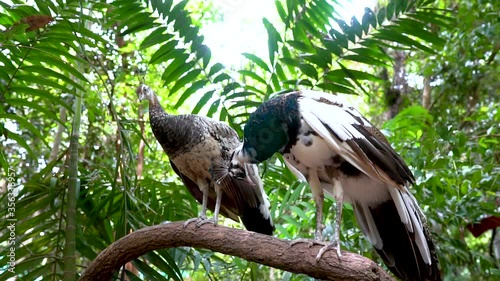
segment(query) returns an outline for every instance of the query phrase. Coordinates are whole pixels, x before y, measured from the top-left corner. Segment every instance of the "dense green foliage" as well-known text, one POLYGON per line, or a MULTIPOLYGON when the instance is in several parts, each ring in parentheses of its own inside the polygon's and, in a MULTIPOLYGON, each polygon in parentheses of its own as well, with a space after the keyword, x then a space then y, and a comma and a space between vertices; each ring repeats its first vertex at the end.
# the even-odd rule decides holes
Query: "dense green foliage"
MULTIPOLYGON (((367 104, 362 110, 381 127, 412 169, 419 183, 413 190, 432 227, 446 280, 498 280, 500 263, 490 252, 491 231, 475 239, 466 229, 466 225, 499 213, 500 182, 499 77, 500 24, 498 20, 500 1, 424 1, 400 0, 384 1, 375 9, 366 8, 363 16, 348 23, 342 21, 329 0, 276 0, 277 21, 262 19, 268 34, 268 55, 263 57, 248 53, 243 54, 246 63, 241 69, 231 70, 213 59, 199 27, 219 17, 217 9, 203 1, 136 0, 114 1, 36 1, 33 6, 17 0, 11 5, 0 0, 0 188, 2 192, 0 204, 0 280, 13 275, 9 270, 9 218, 15 218, 16 274, 23 280, 62 280, 64 268, 80 272, 105 247, 133 230, 168 221, 184 220, 196 216, 199 207, 172 171, 164 154, 154 138, 135 94, 135 87, 142 81, 157 91, 165 108, 171 113, 199 113, 227 122, 239 132, 248 116, 262 101, 285 89, 313 88, 329 92, 359 95, 367 104), (386 77, 400 75, 394 59, 397 54, 405 56, 403 65, 409 85, 401 96, 397 116, 389 120, 383 117, 391 104, 391 89, 399 89, 386 77), (16 187, 14 210, 10 209, 7 187, 16 187), (429 97, 422 97, 424 85, 431 89, 429 97), (71 196, 76 200, 76 209, 67 204, 71 196), (71 260, 73 241, 76 260, 71 260)), ((133 280, 217 280, 302 280, 306 278, 204 250, 179 248, 152 252, 132 262, 141 277, 126 273, 133 280)), ((314 209, 309 189, 285 168, 278 155, 260 166, 269 196, 279 238, 312 237, 314 209)), ((357 228, 350 206, 345 206, 342 237, 344 248, 378 259, 357 228)), ((324 204, 328 222, 332 218, 331 199, 324 204)), ((326 237, 332 238, 332 227, 327 224, 326 237)), ((226 219, 222 224, 239 226, 226 219)))

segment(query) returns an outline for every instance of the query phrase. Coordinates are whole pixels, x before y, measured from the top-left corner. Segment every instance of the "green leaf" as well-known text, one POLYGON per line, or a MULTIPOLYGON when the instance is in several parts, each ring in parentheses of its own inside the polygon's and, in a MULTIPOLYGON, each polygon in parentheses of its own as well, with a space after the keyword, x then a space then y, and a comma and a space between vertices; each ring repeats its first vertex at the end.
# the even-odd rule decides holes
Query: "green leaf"
POLYGON ((240 101, 237 101, 232 104, 228 109, 233 109, 241 107, 247 109, 256 108, 262 104, 262 102, 253 101, 249 100, 244 100, 240 101))
MULTIPOLYGON (((167 274, 168 277, 178 281, 182 280, 171 266, 171 264, 166 263, 161 257, 154 252, 148 252, 150 253, 146 253, 143 257, 150 262, 150 263, 163 272, 167 274)), ((167 254, 169 253, 164 253, 167 254)))
POLYGON ((238 72, 244 76, 246 76, 250 77, 255 80, 263 84, 267 84, 266 80, 255 73, 251 71, 247 70, 239 70, 238 72))
POLYGON ((173 0, 161 0, 157 1, 152 1, 150 2, 154 10, 157 10, 162 17, 165 18, 168 16, 173 3, 173 0))
POLYGON ((271 22, 270 22, 265 18, 263 18, 263 23, 267 31, 268 35, 268 46, 269 56, 271 64, 272 65, 274 64, 275 56, 275 55, 278 51, 278 42, 282 42, 282 40, 279 34, 271 22))
MULTIPOLYGON (((286 74, 285 74, 283 69, 281 65, 282 64, 277 63, 275 68, 276 72, 277 75, 280 80, 286 80, 286 74)), ((298 61, 297 64, 298 66, 298 61)))
POLYGON ((323 39, 322 42, 323 44, 327 49, 328 50, 333 53, 337 56, 341 56, 342 54, 342 47, 341 47, 337 44, 336 40, 323 39))
POLYGON ((301 42, 307 45, 311 45, 311 43, 308 37, 308 34, 305 26, 303 21, 297 21, 296 23, 295 21, 295 26, 292 30, 293 34, 293 41, 300 42, 301 42))
POLYGON ((162 80, 167 84, 175 81, 188 70, 192 68, 195 64, 192 62, 186 62, 190 55, 183 53, 182 53, 177 56, 174 59, 167 67, 163 73, 162 76, 162 80))
POLYGON ((315 79, 316 81, 318 78, 318 73, 316 69, 316 68, 309 64, 301 63, 303 64, 299 64, 299 69, 305 74, 310 77, 315 79))
POLYGON ((20 116, 12 114, 0 114, 0 119, 9 119, 14 120, 18 122, 20 126, 25 128, 32 132, 35 135, 45 144, 47 148, 50 148, 49 144, 47 143, 45 139, 37 128, 24 118, 20 116))
POLYGON ((393 16, 396 16, 394 12, 395 12, 395 1, 398 1, 396 0, 391 0, 387 6, 386 14, 386 18, 389 20, 392 20, 393 16))
POLYGON ((310 87, 313 87, 313 83, 308 79, 300 79, 297 81, 297 85, 302 85, 310 87))
POLYGON ((230 95, 226 96, 226 100, 231 100, 237 98, 244 98, 256 96, 254 92, 246 91, 240 91, 242 92, 237 92, 230 95))
POLYGON ((257 65, 264 70, 268 72, 271 72, 270 69, 266 63, 260 58, 255 55, 248 53, 243 53, 243 57, 244 56, 248 59, 253 62, 257 65))
POLYGON ((214 113, 217 111, 220 104, 221 99, 218 99, 214 101, 210 107, 206 115, 207 116, 212 118, 214 113))
POLYGON ((197 51, 197 55, 200 59, 200 56, 203 60, 203 65, 206 69, 209 64, 211 57, 211 53, 210 49, 207 46, 203 45, 199 47, 197 51))
MULTIPOLYGON (((300 22, 303 24, 303 25, 306 31, 308 32, 309 36, 311 36, 315 38, 321 38, 323 37, 320 31, 319 32, 319 28, 312 24, 311 25, 311 20, 306 16, 304 16, 304 20, 300 22)), ((305 37, 308 38, 310 37, 305 37)), ((307 41, 309 41, 308 39, 307 41)))
POLYGON ((377 20, 375 15, 373 11, 369 8, 365 7, 365 12, 362 18, 362 26, 365 33, 366 34, 368 34, 370 25, 374 28, 377 28, 377 20))
POLYGON ((432 24, 446 28, 452 28, 453 24, 455 24, 455 20, 453 18, 443 15, 435 13, 422 11, 416 11, 418 12, 408 14, 408 17, 416 20, 419 21, 432 24))
MULTIPOLYGON (((73 75, 75 79, 78 79, 85 83, 89 82, 88 81, 83 74, 67 62, 61 60, 57 58, 57 59, 50 56, 43 56, 43 62, 51 65, 58 68, 62 71, 68 72, 69 74, 73 75)), ((40 61, 38 62, 42 62, 39 56, 40 61)))
POLYGON ((289 57, 282 57, 284 58, 280 58, 280 62, 281 60, 284 64, 294 67, 298 67, 300 63, 297 59, 289 57))
POLYGON ((331 54, 328 50, 321 48, 317 47, 319 48, 316 48, 316 54, 312 55, 304 55, 303 58, 305 60, 313 63, 317 65, 318 67, 323 68, 328 68, 332 62, 332 58, 331 54))
POLYGON ((45 86, 49 88, 58 89, 62 91, 60 92, 72 92, 72 90, 66 87, 66 84, 60 83, 55 82, 57 81, 53 81, 44 76, 38 75, 31 75, 17 74, 16 78, 28 84, 36 85, 45 86))
POLYGON ((354 90, 338 84, 332 83, 320 83, 315 86, 328 91, 341 93, 352 94, 356 94, 354 90))
POLYGON ((344 34, 344 35, 348 35, 351 31, 349 26, 345 21, 340 19, 336 19, 335 21, 336 21, 338 25, 341 29, 344 34))
MULTIPOLYGON (((8 169, 9 169, 9 165, 6 159, 5 155, 3 151, 0 151, 0 165, 3 169, 4 170, 3 174, 6 175, 8 175, 9 174, 8 169)), ((35 159, 37 157, 33 155, 29 155, 32 157, 35 157, 32 159, 35 159)), ((28 152, 29 154, 29 151, 28 152)))
POLYGON ((215 90, 212 90, 205 93, 196 105, 194 109, 192 110, 192 114, 198 114, 202 107, 206 105, 209 100, 213 97, 213 92, 214 94, 215 90))
POLYGON ((405 11, 406 11, 407 5, 408 5, 407 0, 399 0, 396 5, 396 15, 398 15, 405 11))
POLYGON ((334 81, 337 79, 345 77, 350 77, 357 80, 367 80, 377 82, 381 82, 384 80, 380 78, 369 73, 351 69, 335 69, 325 74, 326 77, 334 81))
MULTIPOLYGON (((67 76, 61 73, 46 67, 36 65, 32 65, 30 66, 26 65, 21 68, 21 69, 27 73, 32 73, 30 74, 37 73, 43 75, 47 77, 51 77, 59 79, 69 84, 82 91, 85 91, 85 89, 81 84, 67 76)), ((65 87, 62 89, 66 89, 65 87)))
POLYGON ((386 18, 386 9, 387 8, 383 7, 378 11, 377 17, 378 23, 378 25, 382 25, 386 18))
POLYGON ((138 259, 133 259, 132 263, 136 268, 140 270, 140 272, 144 275, 145 279, 150 280, 156 280, 160 281, 163 280, 167 281, 168 279, 159 274, 158 272, 147 264, 138 259))
POLYGON ((172 55, 172 53, 177 52, 178 53, 182 51, 176 51, 175 47, 177 46, 179 42, 177 40, 173 40, 166 43, 159 48, 151 57, 149 61, 149 64, 158 64, 167 60, 175 56, 176 55, 172 55))
POLYGON ((351 31, 355 33, 358 38, 362 38, 363 33, 363 29, 361 25, 355 16, 354 15, 351 19, 351 31))
POLYGON ((210 77, 217 73, 221 70, 224 69, 224 65, 221 64, 221 63, 217 63, 213 65, 210 70, 208 76, 210 77))
POLYGON ((311 46, 303 42, 299 41, 287 41, 287 44, 300 51, 305 52, 314 52, 314 48, 311 46))
MULTIPOLYGON (((24 137, 13 132, 9 131, 5 129, 7 131, 6 134, 8 139, 11 139, 17 142, 17 144, 18 144, 26 150, 28 154, 32 159, 36 159, 37 157, 35 153, 33 152, 31 148, 26 141, 24 137)), ((7 169, 4 170, 7 171, 7 169)))
POLYGON ((348 40, 346 36, 346 35, 343 34, 334 29, 330 29, 329 33, 334 39, 334 41, 335 43, 343 48, 348 48, 348 40))
POLYGON ((435 50, 432 49, 407 36, 395 31, 387 29, 380 33, 379 33, 372 35, 376 38, 382 39, 399 43, 405 46, 407 46, 414 47, 426 52, 431 53, 435 53, 435 50))
POLYGON ((171 95, 173 94, 183 87, 192 82, 198 77, 202 70, 200 69, 193 69, 193 70, 189 72, 183 76, 179 79, 177 81, 171 89, 170 88, 169 95, 171 95))
POLYGON ((156 24, 152 21, 155 20, 149 15, 151 14, 147 12, 139 13, 135 12, 133 17, 129 18, 126 22, 122 22, 122 27, 126 23, 128 28, 124 31, 119 34, 121 36, 129 35, 130 34, 137 33, 141 31, 148 30, 154 27, 155 25, 156 24))
POLYGON ((271 76, 271 81, 273 86, 275 90, 281 89, 281 85, 279 80, 276 74, 277 73, 273 73, 271 76))
POLYGON ((225 87, 224 85, 223 92, 223 94, 226 94, 232 91, 235 91, 233 90, 243 87, 237 82, 230 82, 232 83, 228 83, 225 87))
POLYGON ((66 108, 69 112, 73 112, 71 106, 66 103, 62 99, 54 97, 49 91, 39 89, 28 87, 19 87, 13 86, 8 89, 12 92, 13 92, 21 94, 25 94, 27 96, 34 96, 39 97, 43 99, 49 100, 54 103, 66 108))
POLYGON ((23 99, 5 99, 4 102, 8 103, 6 104, 22 107, 28 107, 43 113, 52 120, 64 125, 61 121, 56 115, 53 111, 49 110, 46 108, 37 103, 33 102, 23 99))
POLYGON ((163 33, 167 30, 167 27, 159 27, 154 30, 141 42, 140 49, 146 49, 150 47, 170 40, 173 36, 172 34, 167 34, 163 33))
POLYGON ((309 221, 311 219, 303 210, 296 206, 292 206, 294 205, 290 206, 291 211, 295 214, 299 216, 303 221, 309 221))
POLYGON ((214 78, 213 83, 217 83, 222 82, 228 80, 232 80, 231 76, 230 76, 226 73, 220 73, 219 75, 214 78))
POLYGON ((188 2, 188 0, 182 0, 174 6, 174 7, 170 12, 166 18, 168 19, 167 22, 168 23, 172 22, 174 19, 178 20, 178 19, 183 17, 184 16, 183 13, 188 2))
POLYGON ((280 0, 275 0, 275 3, 277 11, 280 17, 282 22, 285 23, 287 28, 289 28, 289 21, 286 19, 288 18, 287 13, 286 13, 280 0))
POLYGON ((347 56, 343 56, 343 59, 355 61, 369 65, 385 66, 388 65, 388 64, 382 61, 375 59, 376 58, 367 57, 359 55, 345 55, 347 56))
POLYGON ((184 92, 178 100, 176 104, 174 105, 174 109, 178 109, 185 101, 188 98, 198 90, 204 87, 209 81, 205 79, 204 80, 200 80, 195 82, 185 91, 184 92))
POLYGON ((435 33, 428 31, 423 23, 408 18, 404 18, 398 21, 399 25, 396 32, 402 32, 414 36, 431 43, 437 47, 437 48, 441 48, 447 42, 441 38, 435 33))

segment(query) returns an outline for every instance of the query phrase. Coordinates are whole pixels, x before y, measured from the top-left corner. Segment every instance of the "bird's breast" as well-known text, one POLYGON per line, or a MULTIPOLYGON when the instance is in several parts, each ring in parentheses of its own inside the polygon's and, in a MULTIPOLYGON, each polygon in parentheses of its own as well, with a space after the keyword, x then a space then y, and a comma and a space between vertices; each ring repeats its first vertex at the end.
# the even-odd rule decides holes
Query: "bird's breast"
POLYGON ((174 157, 172 160, 181 173, 189 177, 192 181, 198 182, 203 179, 211 179, 211 175, 210 170, 213 165, 214 161, 218 161, 221 156, 220 145, 214 140, 207 138, 205 141, 194 145, 187 151, 174 157))
POLYGON ((325 192, 333 195, 333 187, 334 179, 338 180, 343 190, 345 202, 361 202, 373 206, 377 205, 390 197, 387 184, 369 177, 350 164, 333 150, 329 146, 325 140, 312 132, 302 132, 297 138, 296 143, 291 147, 289 152, 284 154, 285 159, 309 180, 310 170, 314 169, 325 192))
POLYGON ((325 166, 332 165, 332 158, 337 155, 328 145, 326 141, 315 133, 308 131, 309 132, 302 133, 298 135, 296 143, 291 147, 289 153, 285 154, 285 157, 289 157, 299 165, 297 168, 313 168, 317 169, 325 166))

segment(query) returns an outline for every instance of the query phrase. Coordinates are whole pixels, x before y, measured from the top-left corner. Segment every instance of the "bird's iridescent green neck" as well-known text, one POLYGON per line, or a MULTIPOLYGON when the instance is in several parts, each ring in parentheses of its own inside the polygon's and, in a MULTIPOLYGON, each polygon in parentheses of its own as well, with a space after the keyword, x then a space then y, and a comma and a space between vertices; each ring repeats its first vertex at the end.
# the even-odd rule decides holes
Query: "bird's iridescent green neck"
POLYGON ((293 93, 279 96, 268 101, 261 105, 250 117, 244 129, 244 139, 243 152, 253 163, 261 162, 271 157, 274 153, 283 151, 291 141, 294 141, 300 126, 300 118, 297 93, 293 93))

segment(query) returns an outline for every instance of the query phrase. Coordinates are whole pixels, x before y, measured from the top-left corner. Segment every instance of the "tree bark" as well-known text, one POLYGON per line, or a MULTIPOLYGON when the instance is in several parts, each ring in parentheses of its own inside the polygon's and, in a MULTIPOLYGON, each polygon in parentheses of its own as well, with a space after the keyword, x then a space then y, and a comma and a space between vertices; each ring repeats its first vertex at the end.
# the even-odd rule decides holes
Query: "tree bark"
POLYGON ((424 80, 424 86, 422 94, 422 107, 423 107, 429 110, 431 106, 431 93, 432 89, 431 84, 431 78, 429 77, 425 77, 424 80))
POLYGON ((385 93, 385 97, 388 108, 385 114, 386 120, 389 120, 393 118, 400 112, 402 103, 407 96, 408 92, 408 84, 406 78, 406 53, 403 51, 395 51, 393 54, 394 61, 393 68, 394 72, 392 82, 389 88, 386 89, 385 93))
POLYGON ((272 267, 299 274, 305 274, 319 279, 328 280, 395 280, 374 262, 360 255, 344 251, 339 259, 334 250, 326 252, 318 263, 314 260, 321 246, 317 245, 308 248, 308 243, 299 243, 291 247, 289 241, 253 232, 209 224, 205 224, 198 228, 192 223, 185 228, 182 221, 147 227, 136 231, 120 239, 109 246, 90 264, 81 277, 79 281, 91 281, 110 280, 113 274, 120 266, 153 250, 166 248, 186 246, 207 249, 229 255, 240 257, 244 259, 272 267))

